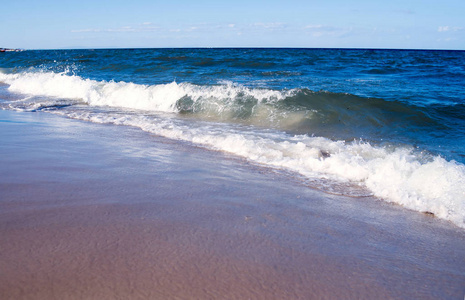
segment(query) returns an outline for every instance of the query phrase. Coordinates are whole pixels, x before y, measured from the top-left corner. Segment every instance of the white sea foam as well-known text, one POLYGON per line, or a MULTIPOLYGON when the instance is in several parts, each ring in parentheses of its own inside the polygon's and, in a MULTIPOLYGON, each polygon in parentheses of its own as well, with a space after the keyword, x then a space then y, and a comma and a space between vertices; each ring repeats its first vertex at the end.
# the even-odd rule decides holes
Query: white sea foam
POLYGON ((253 132, 238 131, 232 128, 222 128, 222 124, 199 126, 189 126, 181 121, 174 119, 155 120, 149 117, 129 115, 90 113, 72 113, 67 116, 99 123, 108 123, 133 126, 165 137, 187 141, 212 149, 226 151, 264 165, 292 170, 310 178, 320 177, 350 183, 368 188, 374 195, 386 201, 396 203, 413 210, 432 213, 439 217, 450 221, 465 229, 465 166, 456 162, 449 162, 440 157, 433 157, 423 162, 413 149, 401 148, 391 149, 373 146, 368 143, 359 141, 349 143, 341 141, 333 141, 323 137, 295 136, 287 136, 283 133, 253 132))
MULTIPOLYGON (((130 113, 97 112, 91 109, 76 109, 71 108, 54 111, 66 116, 99 123, 108 123, 133 126, 165 137, 187 141, 213 149, 229 152, 261 164, 294 171, 310 178, 324 178, 347 182, 367 188, 376 196, 390 202, 396 203, 417 211, 434 213, 438 217, 448 220, 465 229, 465 165, 452 161, 447 161, 441 157, 423 156, 412 148, 375 146, 363 141, 348 142, 331 140, 326 138, 303 135, 292 136, 282 132, 266 130, 248 130, 236 125, 204 122, 160 115, 145 115, 130 113)), ((206 87, 174 83, 151 86, 120 82, 100 82, 62 74, 42 73, 0 74, 0 80, 10 85, 9 90, 18 93, 63 98, 77 99, 92 106, 113 106, 162 112, 176 112, 176 102, 187 95, 194 101, 200 98, 229 99, 243 95, 248 95, 259 101, 277 101, 286 97, 285 92, 260 89, 250 89, 230 84, 206 87)))
POLYGON ((204 87, 186 83, 173 83, 154 85, 146 85, 122 82, 114 82, 96 81, 62 73, 44 72, 38 72, 7 74, 0 72, 0 81, 10 85, 9 91, 19 93, 63 98, 78 99, 90 105, 108 106, 166 112, 177 112, 176 103, 182 98, 187 96, 194 102, 200 99, 216 99, 211 105, 219 111, 226 109, 229 104, 227 100, 239 97, 252 97, 259 102, 265 100, 283 100, 289 93, 264 89, 251 89, 240 86, 235 86, 231 83, 214 86, 204 87))

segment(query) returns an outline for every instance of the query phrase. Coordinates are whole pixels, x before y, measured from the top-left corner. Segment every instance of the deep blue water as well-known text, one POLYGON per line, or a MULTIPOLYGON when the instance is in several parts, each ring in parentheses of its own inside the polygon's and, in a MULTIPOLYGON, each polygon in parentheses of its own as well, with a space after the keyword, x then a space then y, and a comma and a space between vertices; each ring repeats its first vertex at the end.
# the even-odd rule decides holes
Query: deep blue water
POLYGON ((134 126, 153 133, 190 142, 211 149, 229 152, 261 164, 292 170, 311 179, 347 180, 353 184, 362 186, 378 197, 421 211, 431 211, 462 226, 465 222, 465 69, 465 51, 381 50, 351 49, 98 49, 94 50, 49 50, 0 53, 0 106, 4 109, 49 112, 86 121, 134 126), (438 183, 437 189, 430 190, 431 183, 438 183))

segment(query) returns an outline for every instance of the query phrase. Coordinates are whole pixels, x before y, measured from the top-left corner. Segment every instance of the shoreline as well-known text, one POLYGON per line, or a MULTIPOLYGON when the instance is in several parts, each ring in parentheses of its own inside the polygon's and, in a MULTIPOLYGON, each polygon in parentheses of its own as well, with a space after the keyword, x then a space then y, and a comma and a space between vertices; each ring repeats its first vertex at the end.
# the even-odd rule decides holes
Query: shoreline
POLYGON ((330 195, 304 186, 278 173, 259 168, 221 153, 204 150, 188 144, 154 136, 131 127, 87 123, 44 113, 23 113, 0 110, 0 137, 3 141, 0 150, 1 189, 0 208, 0 293, 4 299, 281 299, 335 298, 458 299, 465 294, 465 231, 447 222, 369 198, 353 198, 330 195))

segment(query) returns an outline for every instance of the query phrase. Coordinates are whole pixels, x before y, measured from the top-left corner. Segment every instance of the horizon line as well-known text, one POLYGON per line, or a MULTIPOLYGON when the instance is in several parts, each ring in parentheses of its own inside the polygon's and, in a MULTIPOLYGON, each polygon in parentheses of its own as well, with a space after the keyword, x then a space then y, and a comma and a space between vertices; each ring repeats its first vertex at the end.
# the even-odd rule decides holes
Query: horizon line
POLYGON ((211 47, 205 46, 193 46, 191 47, 187 46, 185 47, 74 47, 52 48, 12 48, 0 47, 0 49, 29 50, 35 51, 36 50, 106 50, 122 50, 165 49, 282 49, 323 50, 386 50, 409 51, 465 51, 465 49, 451 49, 443 48, 445 49, 433 48, 400 48, 378 47, 299 47, 259 46, 238 46, 240 47, 230 46, 211 47))

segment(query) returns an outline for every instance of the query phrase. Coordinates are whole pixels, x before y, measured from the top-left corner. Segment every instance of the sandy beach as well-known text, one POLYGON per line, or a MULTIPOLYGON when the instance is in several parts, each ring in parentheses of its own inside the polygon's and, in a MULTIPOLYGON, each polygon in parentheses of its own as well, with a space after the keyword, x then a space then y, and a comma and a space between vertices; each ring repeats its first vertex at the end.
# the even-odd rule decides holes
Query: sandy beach
POLYGON ((0 299, 19 299, 463 299, 465 292, 465 231, 446 221, 367 197, 355 198, 332 195, 310 188, 289 175, 254 165, 224 153, 208 151, 191 145, 154 136, 131 127, 93 124, 43 113, 0 111, 0 299))

